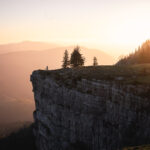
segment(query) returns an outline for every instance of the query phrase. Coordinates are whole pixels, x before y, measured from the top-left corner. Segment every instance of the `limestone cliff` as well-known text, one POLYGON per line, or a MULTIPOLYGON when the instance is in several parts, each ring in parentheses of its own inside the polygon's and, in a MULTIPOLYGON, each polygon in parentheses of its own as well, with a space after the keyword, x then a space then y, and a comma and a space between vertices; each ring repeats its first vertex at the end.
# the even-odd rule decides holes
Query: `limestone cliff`
POLYGON ((34 134, 36 138, 36 144, 39 150, 87 150, 117 150, 126 145, 134 145, 150 143, 150 104, 149 97, 144 95, 149 92, 149 87, 123 84, 110 81, 104 81, 92 79, 86 79, 81 76, 76 76, 74 71, 70 70, 71 75, 67 76, 64 71, 42 71, 34 71, 31 77, 36 107, 34 114, 35 123, 34 134))

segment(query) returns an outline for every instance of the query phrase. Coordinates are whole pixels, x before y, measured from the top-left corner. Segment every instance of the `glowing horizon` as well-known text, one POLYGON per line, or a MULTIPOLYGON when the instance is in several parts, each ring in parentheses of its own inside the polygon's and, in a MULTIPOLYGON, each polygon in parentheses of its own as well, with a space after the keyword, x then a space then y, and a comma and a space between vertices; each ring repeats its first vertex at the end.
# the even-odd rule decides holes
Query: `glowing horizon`
POLYGON ((86 0, 80 1, 66 0, 62 1, 54 0, 6 0, 4 1, 0 1, 0 9, 1 11, 0 16, 1 20, 0 35, 0 44, 16 42, 30 40, 28 41, 33 41, 52 42, 65 45, 74 45, 79 44, 87 47, 96 48, 104 51, 112 55, 117 55, 126 54, 131 52, 146 40, 150 38, 150 21, 149 17, 150 11, 150 0, 104 0, 86 0))

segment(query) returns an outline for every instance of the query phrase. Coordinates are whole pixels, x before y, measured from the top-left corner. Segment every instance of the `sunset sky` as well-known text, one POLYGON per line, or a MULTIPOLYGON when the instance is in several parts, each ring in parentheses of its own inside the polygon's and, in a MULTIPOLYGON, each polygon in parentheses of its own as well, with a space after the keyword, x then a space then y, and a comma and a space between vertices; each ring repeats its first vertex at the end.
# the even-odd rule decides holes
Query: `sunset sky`
POLYGON ((132 51, 136 48, 143 42, 148 39, 150 39, 150 0, 0 0, 0 44, 8 43, 13 42, 18 42, 27 40, 36 41, 52 42, 57 43, 71 45, 71 44, 75 45, 77 44, 92 48, 97 48, 102 50, 113 55, 117 55, 126 54, 132 51))

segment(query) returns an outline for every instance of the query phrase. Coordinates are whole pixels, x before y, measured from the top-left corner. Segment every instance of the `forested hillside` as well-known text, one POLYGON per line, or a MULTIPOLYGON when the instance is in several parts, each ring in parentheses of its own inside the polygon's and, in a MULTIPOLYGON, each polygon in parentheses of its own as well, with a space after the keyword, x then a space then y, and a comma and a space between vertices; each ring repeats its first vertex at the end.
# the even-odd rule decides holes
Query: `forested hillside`
POLYGON ((133 64, 137 64, 150 63, 150 40, 148 40, 141 45, 143 46, 139 46, 139 48, 135 50, 136 51, 132 53, 127 56, 124 57, 120 59, 117 63, 117 65, 124 65, 133 64))

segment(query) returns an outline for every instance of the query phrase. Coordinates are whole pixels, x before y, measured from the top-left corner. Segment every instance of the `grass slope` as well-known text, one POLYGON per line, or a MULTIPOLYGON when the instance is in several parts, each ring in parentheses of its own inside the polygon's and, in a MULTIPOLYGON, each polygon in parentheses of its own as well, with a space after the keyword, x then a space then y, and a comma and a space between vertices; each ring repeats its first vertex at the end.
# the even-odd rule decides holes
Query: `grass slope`
POLYGON ((55 70, 51 71, 39 70, 41 75, 46 76, 50 75, 50 76, 55 78, 58 82, 58 80, 63 82, 68 79, 85 79, 91 80, 95 79, 97 80, 114 81, 119 83, 130 84, 140 84, 149 85, 150 83, 150 64, 142 64, 138 65, 131 65, 113 66, 100 66, 92 67, 94 66, 83 67, 72 69, 63 69, 55 70))

